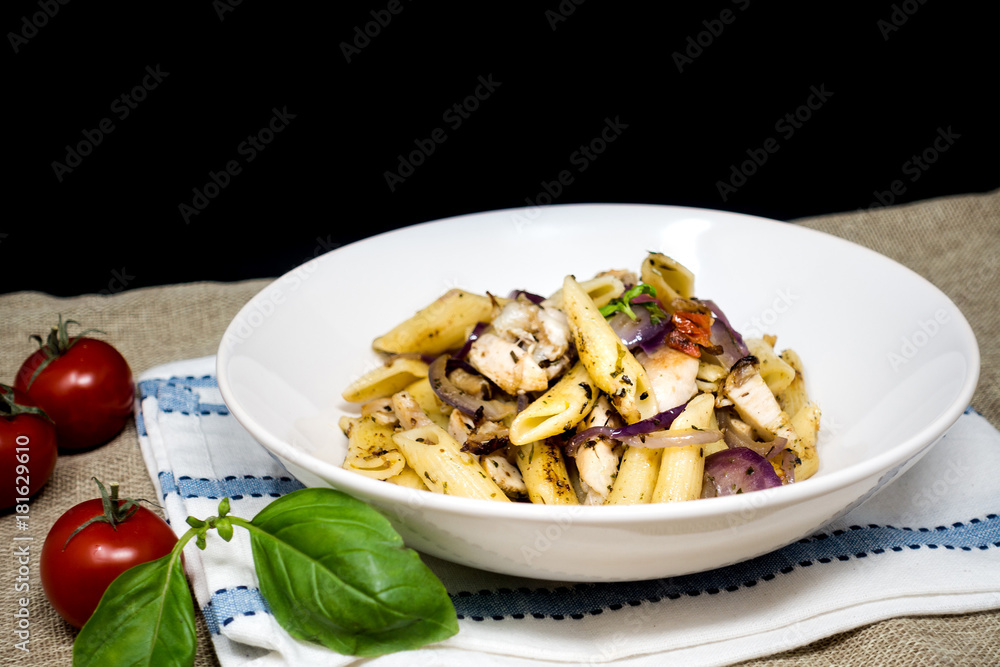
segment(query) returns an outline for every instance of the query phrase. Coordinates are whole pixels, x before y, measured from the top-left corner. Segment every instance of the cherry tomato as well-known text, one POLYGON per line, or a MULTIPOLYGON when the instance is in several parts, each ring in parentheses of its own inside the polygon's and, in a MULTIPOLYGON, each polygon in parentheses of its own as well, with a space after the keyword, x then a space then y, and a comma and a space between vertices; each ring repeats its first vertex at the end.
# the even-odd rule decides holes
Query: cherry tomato
POLYGON ((0 488, 0 510, 5 510, 25 501, 42 489, 51 476, 57 461, 56 430, 50 419, 26 394, 6 385, 0 384, 0 458, 7 473, 0 488))
POLYGON ((120 432, 133 414, 134 384, 131 369, 122 355, 111 344, 82 335, 69 337, 66 326, 74 320, 63 321, 60 315, 58 327, 54 327, 45 343, 36 335, 40 348, 25 360, 15 378, 15 388, 27 393, 49 416, 55 423, 60 448, 72 450, 92 448, 108 441, 120 432))
POLYGON ((157 559, 169 553, 177 542, 177 538, 170 526, 154 512, 127 499, 118 499, 113 485, 109 497, 113 511, 124 514, 133 512, 124 518, 115 518, 115 525, 109 522, 102 498, 85 501, 67 510, 54 524, 47 535, 40 555, 40 573, 43 589, 52 606, 70 624, 80 628, 90 618, 108 587, 121 573, 139 564, 157 559))

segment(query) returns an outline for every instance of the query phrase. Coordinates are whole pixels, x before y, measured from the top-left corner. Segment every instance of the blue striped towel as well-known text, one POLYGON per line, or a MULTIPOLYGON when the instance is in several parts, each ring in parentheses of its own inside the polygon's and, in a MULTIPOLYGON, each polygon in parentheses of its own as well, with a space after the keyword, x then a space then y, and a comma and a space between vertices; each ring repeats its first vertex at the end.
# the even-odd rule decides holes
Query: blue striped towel
MULTIPOLYGON (((478 571, 425 556, 425 560, 444 582, 459 614, 460 634, 434 646, 363 662, 376 667, 405 666, 595 664, 635 667, 658 665, 724 665, 801 646, 833 634, 892 617, 921 614, 953 614, 1000 607, 1000 499, 994 470, 1000 470, 1000 434, 981 416, 969 409, 930 453, 881 493, 815 535, 753 560, 700 574, 631 583, 581 584, 524 579, 478 571)), ((172 525, 181 535, 187 515, 203 518, 216 513, 220 498, 229 497, 234 515, 251 518, 273 499, 303 486, 239 425, 223 403, 214 375, 214 356, 163 365, 140 375, 137 423, 142 454, 172 525)), ((357 660, 294 640, 276 624, 258 590, 246 531, 238 531, 229 545, 211 534, 206 552, 189 543, 185 553, 187 570, 221 665, 350 665, 357 660)))

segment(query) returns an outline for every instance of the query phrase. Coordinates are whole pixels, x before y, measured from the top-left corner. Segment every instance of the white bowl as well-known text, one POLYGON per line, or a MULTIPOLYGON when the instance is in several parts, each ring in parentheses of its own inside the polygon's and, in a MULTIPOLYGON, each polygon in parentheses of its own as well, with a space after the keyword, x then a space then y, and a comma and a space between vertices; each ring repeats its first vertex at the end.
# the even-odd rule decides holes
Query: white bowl
POLYGON ((971 399, 979 374, 979 352, 972 330, 958 308, 931 283, 883 256, 844 240, 794 225, 739 214, 687 208, 638 205, 569 205, 488 212, 417 225, 369 238, 322 255, 274 281, 247 304, 228 327, 217 356, 218 381, 226 404, 242 425, 306 485, 329 485, 369 502, 389 518, 410 547, 447 560, 500 573, 563 581, 641 580, 708 570, 761 555, 808 535, 871 496, 918 459, 957 420, 971 399), (754 493, 673 504, 561 507, 473 500, 402 488, 341 469, 347 441, 336 426, 339 416, 359 411, 340 397, 351 381, 380 363, 370 342, 451 288, 503 294, 518 288, 545 295, 560 287, 566 273, 584 278, 609 268, 637 269, 650 249, 673 256, 696 274, 696 296, 715 300, 744 335, 777 334, 778 348, 793 347, 804 360, 807 387, 823 411, 817 475, 799 483, 754 493))

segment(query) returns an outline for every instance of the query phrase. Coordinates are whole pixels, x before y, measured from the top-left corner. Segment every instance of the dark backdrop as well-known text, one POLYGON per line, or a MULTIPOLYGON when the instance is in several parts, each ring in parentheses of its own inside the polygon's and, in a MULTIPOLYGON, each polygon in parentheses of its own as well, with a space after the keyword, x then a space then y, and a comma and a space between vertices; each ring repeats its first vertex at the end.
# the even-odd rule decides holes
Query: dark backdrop
POLYGON ((785 219, 1000 188, 996 120, 997 10, 937 1, 867 2, 862 10, 835 3, 766 4, 755 0, 722 0, 655 12, 648 6, 593 0, 552 0, 510 10, 501 3, 347 2, 320 9, 315 4, 228 0, 194 3, 102 3, 15 0, 4 3, 7 133, 5 199, 11 203, 0 221, 2 291, 33 289, 67 296, 197 280, 229 280, 276 276, 321 252, 393 228, 464 213, 545 203, 630 202, 699 206, 785 219))

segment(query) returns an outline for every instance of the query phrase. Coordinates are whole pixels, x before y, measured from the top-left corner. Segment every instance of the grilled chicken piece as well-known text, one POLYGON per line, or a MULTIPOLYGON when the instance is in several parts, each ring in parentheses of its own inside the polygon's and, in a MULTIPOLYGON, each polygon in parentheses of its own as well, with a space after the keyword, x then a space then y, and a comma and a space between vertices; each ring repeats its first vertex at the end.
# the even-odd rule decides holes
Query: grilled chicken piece
POLYGON ((738 361, 732 368, 723 388, 723 392, 732 402, 743 421, 750 425, 758 437, 764 440, 771 440, 777 437, 786 437, 789 443, 797 438, 788 414, 782 410, 777 400, 760 375, 755 357, 749 356, 738 361))
POLYGON ((403 429, 406 430, 418 427, 432 424, 433 422, 426 414, 409 392, 404 390, 396 393, 392 397, 392 403, 394 411, 403 429))
POLYGON ((487 474, 503 491, 511 500, 525 500, 528 496, 528 492, 520 471, 516 464, 512 463, 508 458, 505 450, 500 450, 480 457, 480 463, 487 474))
POLYGON ((548 380, 562 373, 571 361, 569 353, 571 336, 566 316, 560 309, 537 305, 520 300, 507 302, 491 323, 491 332, 525 350, 539 366, 545 370, 548 380))
POLYGON ((477 370, 495 383, 507 393, 515 395, 520 392, 543 391, 548 388, 548 377, 546 373, 530 355, 515 343, 508 341, 493 333, 488 332, 483 334, 472 344, 468 356, 468 362, 477 370))
POLYGON ((697 379, 700 363, 699 359, 665 345, 649 353, 639 351, 635 357, 645 369, 652 385, 659 411, 665 411, 683 404, 698 392, 697 379))
POLYGON ((398 424, 398 419, 395 413, 391 397, 372 400, 363 405, 361 413, 364 418, 370 416, 378 423, 384 425, 390 425, 394 426, 398 424))
MULTIPOLYGON (((592 441, 585 444, 576 452, 575 461, 582 487, 585 493, 584 504, 603 504, 609 494, 617 475, 622 449, 615 442, 603 437, 595 437, 592 441)), ((579 431, 595 426, 616 425, 617 414, 606 397, 601 396, 591 411, 578 427, 579 431)))

